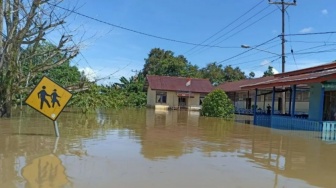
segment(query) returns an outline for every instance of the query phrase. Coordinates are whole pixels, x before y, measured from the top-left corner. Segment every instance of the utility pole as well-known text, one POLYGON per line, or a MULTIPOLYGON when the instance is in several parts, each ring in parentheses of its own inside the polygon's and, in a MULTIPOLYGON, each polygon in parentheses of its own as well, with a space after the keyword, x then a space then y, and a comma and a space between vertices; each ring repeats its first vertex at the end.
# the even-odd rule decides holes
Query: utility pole
MULTIPOLYGON (((285 0, 281 0, 281 2, 272 2, 271 0, 267 0, 269 1, 269 4, 281 5, 282 19, 282 31, 281 35, 282 45, 282 54, 281 52, 282 60, 282 73, 286 72, 285 71, 285 64, 286 60, 285 53, 285 12, 288 7, 292 5, 296 6, 296 0, 293 0, 293 3, 285 2, 283 1, 285 0)), ((285 107, 286 109, 285 92, 283 92, 282 97, 282 109, 281 109, 283 114, 286 112, 285 107)))

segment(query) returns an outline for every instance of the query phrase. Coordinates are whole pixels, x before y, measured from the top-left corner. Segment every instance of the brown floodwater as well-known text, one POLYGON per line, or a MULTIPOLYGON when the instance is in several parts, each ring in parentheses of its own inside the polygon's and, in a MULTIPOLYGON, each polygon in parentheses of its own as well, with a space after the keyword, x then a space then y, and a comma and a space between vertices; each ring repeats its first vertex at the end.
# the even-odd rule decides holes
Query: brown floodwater
POLYGON ((230 187, 234 188, 307 187, 336 187, 336 142, 327 142, 322 140, 318 132, 278 130, 246 124, 251 121, 250 117, 237 116, 238 122, 230 121, 214 118, 200 117, 198 112, 176 111, 155 111, 151 109, 129 109, 105 111, 98 111, 85 116, 68 109, 60 115, 57 121, 59 127, 60 137, 56 139, 52 121, 31 109, 26 109, 22 112, 16 111, 11 119, 0 119, 0 188, 23 187, 39 188, 48 187, 103 188, 107 187, 126 188, 215 188, 230 187))

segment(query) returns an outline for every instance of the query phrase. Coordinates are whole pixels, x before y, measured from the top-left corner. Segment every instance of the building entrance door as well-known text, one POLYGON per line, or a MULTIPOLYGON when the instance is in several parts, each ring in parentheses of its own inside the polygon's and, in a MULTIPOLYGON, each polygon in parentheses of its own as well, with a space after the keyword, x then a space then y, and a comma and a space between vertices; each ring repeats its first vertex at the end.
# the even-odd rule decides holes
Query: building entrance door
POLYGON ((181 107, 186 107, 187 105, 187 101, 186 97, 179 97, 178 100, 178 106, 181 107))

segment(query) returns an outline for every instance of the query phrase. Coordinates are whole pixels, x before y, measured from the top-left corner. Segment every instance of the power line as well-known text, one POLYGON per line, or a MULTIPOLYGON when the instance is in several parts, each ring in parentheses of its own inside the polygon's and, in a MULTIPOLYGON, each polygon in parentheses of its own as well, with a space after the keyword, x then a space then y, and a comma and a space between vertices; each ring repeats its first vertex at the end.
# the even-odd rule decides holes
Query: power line
POLYGON ((315 51, 308 52, 304 52, 296 53, 296 55, 303 55, 310 54, 323 53, 336 52, 336 48, 332 48, 334 49, 325 50, 315 51))
MULTIPOLYGON (((267 64, 263 65, 256 65, 250 66, 247 68, 253 68, 264 67, 266 65, 271 66, 270 64, 282 58, 280 57, 278 57, 268 62, 267 64)), ((255 71, 258 69, 255 69, 251 71, 255 71)), ((274 67, 274 66, 271 67, 275 68, 274 67)))
MULTIPOLYGON (((298 64, 297 66, 296 59, 294 53, 293 47, 292 46, 292 42, 290 42, 290 45, 292 57, 297 69, 298 69, 298 64)), ((291 25, 290 16, 287 11, 286 11, 288 22, 289 33, 291 33, 291 25)), ((290 40, 292 40, 292 38, 290 35, 290 40)))
POLYGON ((332 34, 336 33, 336 31, 330 31, 326 32, 322 32, 308 33, 304 33, 290 34, 284 34, 284 36, 299 36, 314 35, 321 35, 328 34, 332 34))
MULTIPOLYGON (((229 63, 232 61, 227 62, 227 64, 236 65, 244 64, 247 63, 256 61, 260 60, 271 59, 269 58, 279 57, 279 55, 271 55, 273 56, 269 56, 261 58, 254 60, 250 60, 246 62, 238 63, 229 63)), ((248 57, 253 56, 262 52, 263 51, 264 51, 264 50, 263 50, 259 51, 256 51, 255 53, 240 57, 241 58, 237 58, 233 61, 236 61, 247 58, 248 57)), ((265 47, 265 51, 268 50, 276 46, 278 46, 278 44, 276 44, 271 46, 267 48, 266 49, 265 47)), ((270 44, 274 42, 272 42, 267 43, 270 44)))
POLYGON ((331 44, 335 44, 336 42, 332 42, 320 41, 307 41, 293 40, 288 41, 290 42, 301 43, 314 44, 315 43, 316 45, 316 43, 331 44))
MULTIPOLYGON (((262 17, 250 24, 236 32, 226 38, 215 44, 213 45, 217 45, 238 34, 239 33, 255 24, 265 18, 272 13, 276 11, 276 9, 274 9, 274 10, 268 13, 262 17)), ((270 7, 270 5, 268 6, 251 17, 232 29, 228 32, 220 36, 213 40, 209 43, 207 44, 209 45, 217 41, 230 33, 244 24, 248 21, 255 17, 255 16, 259 14, 265 10, 269 7, 270 7)), ((193 54, 197 53, 200 53, 202 49, 207 50, 203 48, 193 54)))
MULTIPOLYGON (((287 8, 288 7, 292 5, 296 5, 296 0, 293 0, 293 3, 285 2, 282 0, 279 2, 273 2, 270 0, 269 1, 269 3, 272 4, 281 5, 282 21, 282 30, 281 34, 282 46, 282 73, 286 72, 285 71, 285 39, 285 12, 287 8), (284 6, 286 5, 287 7, 284 6)), ((282 107, 283 105, 282 111, 283 111, 285 107, 284 102, 283 103, 282 107)))
MULTIPOLYGON (((249 49, 236 55, 230 57, 221 61, 218 62, 221 63, 222 63, 235 58, 240 56, 254 49, 252 48, 249 49)), ((256 48, 266 44, 269 42, 270 42, 279 37, 280 36, 275 36, 277 37, 274 37, 256 46, 256 48)))
MULTIPOLYGON (((79 51, 79 53, 82 57, 89 67, 89 68, 93 70, 93 69, 89 63, 88 61, 83 54, 79 51)), ((55 13, 53 12, 54 15, 58 21, 60 21, 60 17, 55 13)), ((62 27, 65 32, 69 34, 69 33, 63 24, 61 24, 62 27)), ((79 44, 76 44, 72 38, 71 36, 70 38, 71 42, 76 46, 79 44)), ((60 34, 62 34, 61 32, 60 34)))
MULTIPOLYGON (((250 9, 237 18, 233 21, 231 22, 227 25, 218 31, 214 34, 209 37, 200 43, 200 44, 204 44, 204 43, 212 38, 230 26, 236 22, 247 14, 261 4, 264 0, 262 0, 250 9)), ((183 54, 186 54, 196 48, 200 46, 194 46, 194 47, 190 49, 186 52, 183 54)))
POLYGON ((299 52, 300 52, 313 49, 325 47, 330 46, 335 46, 336 44, 332 44, 328 45, 324 44, 325 45, 312 46, 314 47, 307 48, 300 50, 296 51, 299 52))
POLYGON ((256 62, 260 62, 262 60, 266 60, 272 58, 278 57, 277 60, 278 58, 279 60, 279 56, 271 56, 267 57, 256 59, 243 62, 232 64, 229 65, 235 66, 249 63, 256 62))
MULTIPOLYGON (((215 44, 216 45, 217 45, 223 42, 239 33, 244 30, 255 24, 263 19, 267 17, 271 14, 277 10, 275 9, 271 11, 267 13, 267 14, 255 21, 245 27, 234 33, 226 38, 215 44)), ((220 38, 226 35, 226 34, 220 37, 220 38)), ((237 26, 236 28, 240 26, 242 25, 237 26)))
POLYGON ((139 31, 114 24, 108 22, 92 17, 67 8, 65 8, 55 4, 52 4, 48 2, 48 4, 49 4, 56 7, 61 9, 72 13, 89 19, 107 25, 114 27, 131 32, 150 37, 154 38, 168 41, 173 42, 190 45, 197 46, 209 47, 216 48, 238 48, 236 47, 226 47, 210 45, 206 45, 188 42, 174 39, 163 37, 147 33, 139 31))

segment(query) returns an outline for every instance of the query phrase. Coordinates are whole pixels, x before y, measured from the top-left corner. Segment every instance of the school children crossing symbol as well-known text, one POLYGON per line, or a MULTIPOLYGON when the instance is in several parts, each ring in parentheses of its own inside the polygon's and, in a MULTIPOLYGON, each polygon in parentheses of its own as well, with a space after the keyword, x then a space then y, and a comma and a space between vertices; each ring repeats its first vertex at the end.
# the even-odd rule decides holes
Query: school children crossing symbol
POLYGON ((54 82, 50 79, 45 76, 44 76, 30 94, 25 101, 27 105, 31 106, 33 108, 52 120, 55 121, 66 105, 72 96, 72 94, 64 88, 54 82))

